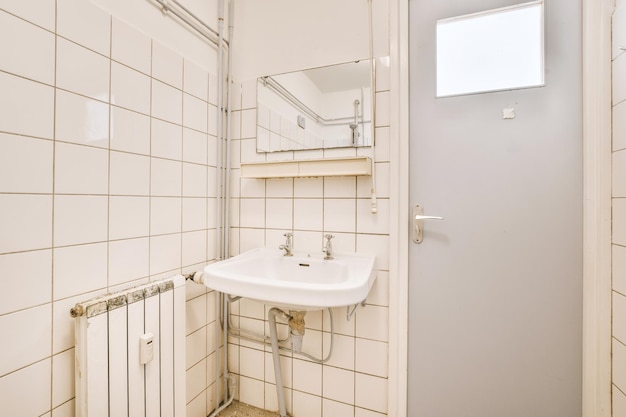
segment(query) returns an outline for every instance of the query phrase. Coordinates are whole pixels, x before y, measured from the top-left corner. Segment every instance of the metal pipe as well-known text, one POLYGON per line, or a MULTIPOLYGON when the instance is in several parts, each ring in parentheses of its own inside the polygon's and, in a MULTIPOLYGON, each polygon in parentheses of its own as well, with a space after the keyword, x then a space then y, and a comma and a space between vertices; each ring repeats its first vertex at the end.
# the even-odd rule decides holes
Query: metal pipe
POLYGON ((274 369, 278 403, 279 407, 279 417, 288 417, 286 410, 281 368, 280 363, 280 355, 279 351, 277 331, 276 316, 280 316, 283 320, 288 321, 291 317, 280 309, 274 307, 269 310, 268 314, 272 351, 274 369))
MULTIPOLYGON (((226 141, 225 145, 226 149, 225 192, 224 193, 224 246, 223 252, 225 260, 230 257, 230 192, 231 148, 231 114, 232 96, 231 92, 232 78, 232 48, 228 48, 227 69, 227 93, 226 126, 226 141)), ((229 40, 232 45, 234 34, 234 8, 235 0, 229 1, 229 17, 228 28, 229 40)))
POLYGON ((217 61, 217 121, 216 132, 217 136, 216 163, 216 261, 222 260, 222 228, 223 224, 222 215, 222 165, 223 161, 222 150, 222 129, 223 121, 222 117, 223 95, 223 46, 224 0, 219 0, 218 5, 218 25, 219 39, 217 61))
POLYGON ((336 118, 330 118, 328 119, 321 116, 316 112, 301 101, 278 82, 270 76, 266 76, 262 78, 262 84, 286 100, 297 109, 303 112, 317 123, 324 126, 337 125, 349 125, 354 120, 353 116, 340 117, 336 118), (341 123, 332 123, 334 122, 343 122, 341 123))
MULTIPOLYGON (((218 33, 212 28, 205 23, 193 13, 186 8, 176 0, 154 0, 160 5, 163 12, 166 13, 170 13, 180 20, 185 23, 216 46, 218 46, 218 33), (170 3, 175 5, 176 8, 171 8, 170 3), (184 14, 180 12, 181 10, 184 14)), ((227 41, 225 45, 229 45, 227 41)))

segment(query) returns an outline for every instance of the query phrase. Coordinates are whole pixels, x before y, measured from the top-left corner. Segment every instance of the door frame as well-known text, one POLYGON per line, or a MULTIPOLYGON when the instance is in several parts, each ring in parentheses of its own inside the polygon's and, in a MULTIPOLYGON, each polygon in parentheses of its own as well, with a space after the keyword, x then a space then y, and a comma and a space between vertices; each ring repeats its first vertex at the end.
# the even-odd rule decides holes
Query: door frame
MULTIPOLYGON (((583 14, 583 204, 583 309, 582 408, 584 417, 611 417, 611 134, 611 16, 615 0, 582 0, 583 14)), ((409 89, 408 32, 409 0, 390 0, 390 53, 392 62, 390 80, 390 158, 391 162, 390 183, 390 211, 400 214, 390 221, 389 354, 388 413, 390 417, 406 417, 407 403, 408 325, 408 276, 409 206, 409 89)))

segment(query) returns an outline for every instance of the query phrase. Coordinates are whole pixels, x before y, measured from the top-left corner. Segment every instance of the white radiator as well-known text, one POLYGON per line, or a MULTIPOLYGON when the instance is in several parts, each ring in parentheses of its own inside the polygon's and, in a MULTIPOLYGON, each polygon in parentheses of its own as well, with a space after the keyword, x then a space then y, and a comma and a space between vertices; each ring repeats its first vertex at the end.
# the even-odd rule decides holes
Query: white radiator
POLYGON ((77 304, 70 313, 75 317, 75 349, 76 417, 185 417, 185 310, 185 277, 177 276, 77 304))

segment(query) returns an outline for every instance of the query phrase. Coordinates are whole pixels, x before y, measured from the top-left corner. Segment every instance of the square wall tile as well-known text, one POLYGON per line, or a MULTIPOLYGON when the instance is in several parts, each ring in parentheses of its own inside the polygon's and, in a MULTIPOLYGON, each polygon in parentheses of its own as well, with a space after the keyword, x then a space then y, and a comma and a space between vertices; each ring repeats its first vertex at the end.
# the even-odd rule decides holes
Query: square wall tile
POLYGON ((58 142, 55 148, 55 193, 76 194, 108 194, 109 182, 109 151, 105 149, 58 142))
POLYGON ((154 196, 176 196, 180 197, 182 192, 182 163, 180 162, 156 158, 152 158, 151 163, 151 194, 154 196))
POLYGON ((356 218, 355 207, 356 199, 336 199, 324 198, 324 232, 335 232, 354 233, 356 229, 356 218))
POLYGON ((613 290, 621 293, 622 294, 626 295, 626 247, 616 245, 612 245, 612 272, 613 290))
POLYGON ((612 304, 612 331, 613 337, 624 343, 626 342, 626 296, 613 291, 612 296, 613 303, 612 304))
POLYGON ((356 338, 356 352, 355 356, 356 366, 356 371, 362 373, 378 376, 384 378, 386 378, 388 374, 388 344, 385 342, 356 338))
POLYGON ((613 76, 612 83, 612 102, 615 104, 620 103, 626 99, 626 78, 624 75, 626 67, 626 58, 623 54, 617 56, 612 62, 612 72, 613 76))
POLYGON ((612 416, 617 417, 621 417, 626 415, 626 394, 625 394, 613 385, 612 388, 612 416))
POLYGON ((91 98, 106 102, 109 102, 109 92, 110 60, 103 56, 90 50, 64 39, 58 37, 57 44, 57 59, 56 82, 57 87, 72 92, 87 96, 91 98))
POLYGON ((322 365, 320 364, 307 361, 294 359, 293 362, 293 386, 294 390, 305 392, 312 395, 320 396, 322 392, 322 365))
POLYGON ((108 204, 108 196, 88 196, 56 195, 54 203, 54 246, 62 246, 104 241, 107 240, 108 204))
POLYGON ((150 197, 123 197, 111 196, 109 200, 109 239, 114 240, 141 237, 149 236, 150 220, 150 197))
POLYGON ((623 149, 626 149, 626 101, 620 103, 613 107, 612 115, 613 125, 612 150, 615 151, 623 149))
POLYGON ((174 233, 181 233, 181 206, 182 202, 180 198, 176 197, 151 197, 150 222, 150 235, 156 235, 174 233))
POLYGON ((151 80, 149 76, 116 62, 111 62, 111 104, 124 108, 148 115, 150 114, 151 97, 151 80))
POLYGON ((613 382, 620 390, 624 391, 626 387, 626 346, 619 341, 613 338, 612 343, 612 378, 613 382))
POLYGON ((2 409, 6 416, 40 416, 46 413, 50 409, 51 397, 51 359, 46 359, 29 366, 11 374, 0 378, 0 396, 3 400, 2 409))
POLYGON ((252 178, 240 178, 240 196, 245 198, 258 197, 265 197, 265 180, 252 178))
POLYGON ((294 178, 294 198, 323 198, 323 178, 294 178))
POLYGON ((0 229, 2 233, 0 237, 0 253, 23 251, 52 247, 52 196, 47 195, 7 194, 0 194, 0 210, 3 214, 0 218, 0 229))
POLYGON ((266 199, 266 228, 283 229, 291 230, 293 223, 293 208, 292 210, 293 200, 289 199, 266 199))
POLYGON ((323 226, 323 200, 319 199, 297 199, 294 200, 294 229, 301 230, 322 230, 323 226))
POLYGON ((183 184, 182 186, 183 196, 188 197, 206 197, 208 189, 207 179, 208 171, 206 166, 197 164, 183 163, 183 184))
POLYGON ((378 162, 388 162, 390 159, 389 153, 390 151, 390 131, 389 127, 378 127, 375 129, 376 141, 374 149, 375 155, 375 160, 378 162))
POLYGON ((612 186, 612 193, 613 197, 626 197, 626 149, 613 153, 612 174, 613 181, 612 186))
POLYGON ((28 2, 17 2, 13 0, 0 0, 0 8, 24 19, 30 22, 43 27, 53 32, 55 28, 55 14, 56 2, 53 0, 32 0, 28 2))
POLYGON ((150 192, 150 158, 147 156, 111 151, 110 156, 110 195, 122 195, 147 196, 150 192))
POLYGON ((54 59, 55 43, 55 38, 54 34, 23 20, 4 12, 0 11, 0 48, 3 52, 0 56, 0 69, 23 77, 50 85, 54 85, 54 73, 55 63, 54 59))
POLYGON ((198 264, 203 264, 206 262, 207 242, 207 232, 203 230, 199 231, 184 233, 182 235, 182 265, 184 266, 198 264))
POLYGON ((263 381, 241 376, 240 379, 239 399, 240 401, 258 408, 264 408, 265 403, 264 388, 264 383, 263 381))
POLYGON ((183 90, 188 93, 204 101, 208 101, 208 96, 209 76, 207 71, 194 63, 186 59, 184 60, 183 79, 183 90))
POLYGON ((152 75, 153 77, 178 89, 182 89, 183 75, 183 58, 175 52, 170 49, 159 42, 153 41, 152 56, 152 75))
POLYGON ((265 228, 265 199, 251 198, 242 198, 240 201, 240 208, 241 212, 240 219, 240 227, 259 228, 265 228))
POLYGON ((64 403, 74 398, 75 394, 74 384, 75 376, 74 371, 75 349, 70 349, 68 350, 56 355, 52 359, 52 375, 53 379, 52 386, 52 407, 55 408, 64 403))
POLYGON ((57 0, 57 33, 67 38, 99 53, 109 57, 110 43, 111 19, 109 14, 92 3, 79 0, 57 0))
POLYGON ((2 98, 0 102, 0 112, 3 116, 0 122, 0 131, 51 139, 53 138, 54 111, 54 89, 48 86, 5 73, 0 72, 0 91, 2 91, 2 98))
POLYGON ((207 374, 206 363, 206 359, 205 359, 195 365, 190 369, 186 373, 186 392, 187 390, 186 402, 188 403, 199 394, 206 389, 206 380, 207 374))
POLYGON ((363 308, 358 309, 355 316, 356 328, 356 336, 362 338, 370 339, 384 342, 388 341, 388 308, 378 306, 368 305, 363 308))
POLYGON ((264 380, 264 356, 265 354, 263 350, 259 350, 241 347, 239 352, 240 364, 240 374, 247 377, 259 380, 264 380))
POLYGON ((87 98, 82 96, 56 89, 56 115, 55 132, 56 140, 106 148, 109 146, 109 105, 103 102, 87 98))
POLYGON ((183 148, 182 135, 183 131, 181 126, 157 119, 152 119, 151 146, 151 155, 157 157, 178 160, 182 160, 182 146, 183 148))
POLYGON ((196 331, 192 333, 186 337, 186 369, 189 369, 196 364, 202 360, 207 357, 206 350, 206 346, 207 334, 206 327, 203 327, 196 331))
POLYGON ((364 374, 356 373, 355 376, 355 405, 360 407, 377 411, 381 413, 387 412, 387 391, 387 379, 364 374))
POLYGON ((54 249, 54 257, 55 261, 53 270, 54 278, 53 294, 55 300, 61 299, 101 289, 107 287, 107 244, 105 242, 95 244, 72 246, 54 249))
MULTIPOLYGON (((326 365, 349 370, 355 370, 355 338, 351 336, 340 335, 335 333, 333 347, 333 351, 330 360, 326 364, 326 365)), ((331 334, 329 333, 324 333, 323 336, 324 351, 324 356, 328 355, 330 350, 331 334)))
POLYGON ((182 198, 182 231, 185 232, 199 230, 207 228, 207 200, 204 198, 182 198))
POLYGON ((308 394, 302 392, 294 391, 293 394, 293 409, 294 415, 301 417, 317 417, 321 416, 322 408, 322 399, 321 397, 308 394))
POLYGON ((389 199, 379 199, 376 201, 377 211, 375 214, 371 212, 371 199, 358 199, 356 211, 357 213, 357 233, 386 234, 389 232, 389 218, 390 214, 389 209, 389 199))
POLYGON ((350 417, 354 416, 355 410, 353 405, 346 404, 324 398, 322 400, 322 416, 335 416, 350 417))
POLYGON ((149 238, 139 238, 137 239, 129 239, 109 242, 108 269, 108 285, 112 286, 121 284, 149 276, 149 238))
POLYGON ((241 111, 241 138, 245 139, 248 138, 255 138, 257 129, 256 118, 256 109, 250 109, 241 111))
POLYGON ((323 396, 325 398, 350 404, 354 404, 354 382, 355 376, 354 372, 328 366, 323 366, 323 396))
POLYGON ((152 39, 135 28, 113 17, 112 22, 111 58, 116 61, 149 75, 151 71, 151 59, 152 49, 151 51, 152 39))
POLYGON ((379 270, 389 270, 389 236, 385 235, 357 234, 357 242, 356 251, 376 255, 376 265, 379 270))
POLYGON ((167 235, 152 237, 150 239, 150 274, 153 275, 168 271, 172 271, 181 266, 181 234, 172 234, 171 235, 167 235))
POLYGON ((182 125, 182 113, 183 109, 182 105, 182 92, 168 85, 153 79, 152 82, 152 116, 178 125, 182 125))
POLYGON ((294 178, 283 178, 281 179, 270 179, 266 180, 266 196, 269 198, 293 198, 293 190, 294 178))
POLYGON ((53 142, 48 140, 32 139, 27 137, 0 133, 0 192, 37 193, 52 193, 52 186, 53 142))
POLYGON ((356 185, 357 177, 356 176, 352 177, 324 177, 324 198, 356 198, 356 185))
POLYGON ((613 234, 612 239, 613 243, 623 246, 626 246, 626 198, 614 198, 613 201, 613 215, 612 232, 613 234))
POLYGON ((11 372, 45 358, 51 354, 50 348, 50 344, 52 333, 50 317, 52 312, 52 304, 50 303, 44 305, 23 310, 9 314, 0 317, 0 330, 3 335, 10 335, 12 342, 3 346, 3 354, 0 360, 0 375, 4 375, 11 372), (23 331, 23 329, 29 329, 29 331, 23 331))
POLYGON ((189 335, 194 332, 207 325, 207 301, 206 296, 203 295, 187 301, 186 306, 186 334, 189 335))
POLYGON ((52 301, 52 250, 42 250, 28 252, 0 255, 0 276, 6 277, 3 282, 5 288, 0 294, 0 316, 18 310, 38 305, 52 301), (28 279, 17 279, 21 276, 30 278, 28 279))
POLYGON ((183 144, 182 151, 182 157, 183 161, 206 165, 208 160, 208 139, 206 134, 187 128, 183 128, 182 139, 183 144))
POLYGON ((191 95, 185 93, 183 96, 183 124, 185 127, 194 129, 206 133, 208 126, 208 106, 206 102, 191 95))

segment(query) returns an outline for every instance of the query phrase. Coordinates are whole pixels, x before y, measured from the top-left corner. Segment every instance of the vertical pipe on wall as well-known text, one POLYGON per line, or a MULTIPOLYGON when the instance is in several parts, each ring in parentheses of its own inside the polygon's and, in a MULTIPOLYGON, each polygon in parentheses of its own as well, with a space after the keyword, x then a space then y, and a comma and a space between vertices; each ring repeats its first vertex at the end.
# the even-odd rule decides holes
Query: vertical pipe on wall
POLYGON ((225 230, 224 237, 224 246, 223 250, 224 258, 227 259, 230 255, 230 180, 231 158, 230 149, 231 151, 231 112, 232 96, 231 92, 232 82, 232 52, 234 32, 234 9, 235 1, 231 0, 229 3, 228 35, 229 45, 227 53, 227 110, 226 143, 226 174, 224 198, 225 202, 224 219, 224 226, 225 230))
POLYGON ((368 0, 368 17, 369 49, 370 67, 371 89, 371 112, 372 154, 372 172, 371 179, 372 183, 371 190, 371 205, 370 210, 373 215, 377 213, 376 177, 376 172, 375 149, 376 143, 375 139, 376 135, 376 87, 375 64, 373 46, 373 19, 372 0, 368 0))

